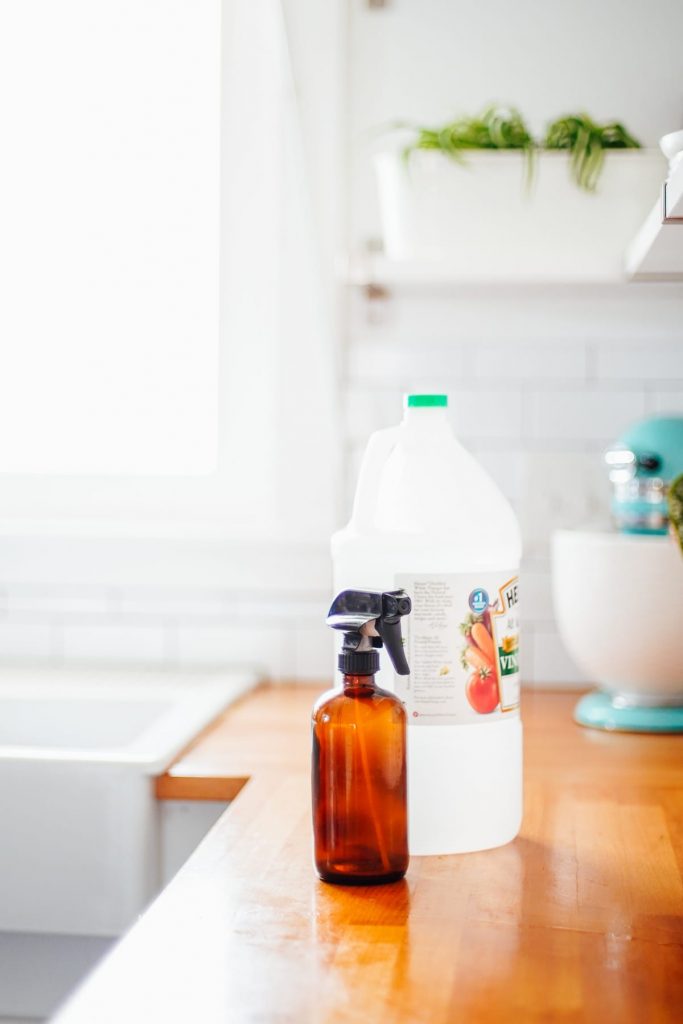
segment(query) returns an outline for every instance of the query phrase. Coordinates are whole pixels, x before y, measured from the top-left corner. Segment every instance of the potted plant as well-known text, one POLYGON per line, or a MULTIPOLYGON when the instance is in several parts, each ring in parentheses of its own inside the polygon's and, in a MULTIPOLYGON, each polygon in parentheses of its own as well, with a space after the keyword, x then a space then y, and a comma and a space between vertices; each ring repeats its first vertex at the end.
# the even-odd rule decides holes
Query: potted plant
POLYGON ((620 122, 599 124, 584 114, 567 115, 550 122, 541 138, 536 140, 518 109, 491 106, 475 117, 462 117, 436 128, 419 127, 398 145, 377 154, 376 165, 386 254, 390 259, 438 264, 440 270, 458 279, 549 280, 613 280, 621 276, 624 249, 657 199, 666 167, 659 151, 645 150, 620 122))

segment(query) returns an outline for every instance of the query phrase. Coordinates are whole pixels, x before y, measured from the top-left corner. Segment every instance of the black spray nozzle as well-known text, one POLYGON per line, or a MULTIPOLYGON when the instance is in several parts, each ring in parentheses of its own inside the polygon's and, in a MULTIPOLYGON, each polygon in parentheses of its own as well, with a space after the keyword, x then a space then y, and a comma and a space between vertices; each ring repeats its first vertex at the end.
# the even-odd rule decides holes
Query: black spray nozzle
MULTIPOLYGON (((327 617, 327 625, 344 632, 343 653, 364 654, 384 645, 396 672, 401 675, 409 675, 410 671, 404 652, 401 630, 401 617, 411 612, 411 600, 403 590, 382 593, 348 590, 340 593, 333 602, 327 617)), ((345 661, 343 666, 340 659, 340 669, 353 671, 345 661)))

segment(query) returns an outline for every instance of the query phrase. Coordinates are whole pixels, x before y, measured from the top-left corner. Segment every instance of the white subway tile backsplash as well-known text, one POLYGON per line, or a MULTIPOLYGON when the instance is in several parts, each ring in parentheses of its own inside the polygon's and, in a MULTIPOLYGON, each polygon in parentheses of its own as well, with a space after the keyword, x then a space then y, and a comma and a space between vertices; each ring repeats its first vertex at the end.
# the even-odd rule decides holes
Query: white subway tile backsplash
POLYGON ((530 436, 548 441, 555 439, 581 439, 607 442, 616 437, 629 424, 645 414, 646 404, 644 391, 633 388, 626 390, 596 389, 561 389, 547 386, 541 390, 531 392, 527 399, 529 411, 528 426, 530 436))
POLYGON ((525 637, 524 644, 530 644, 532 651, 531 670, 526 673, 525 680, 538 685, 569 686, 587 685, 591 682, 572 659, 566 650, 557 631, 553 629, 545 629, 539 627, 525 637))
POLYGON ((552 596, 552 585, 550 566, 545 571, 523 568, 520 576, 521 612, 523 623, 540 624, 552 624, 554 620, 554 614, 552 596))
POLYGON ((229 602, 225 591, 208 591, 189 588, 148 588, 140 587, 128 589, 119 588, 111 594, 111 610, 123 616, 130 617, 215 618, 225 618, 229 602))
POLYGON ((233 667, 248 667, 273 678, 281 678, 286 672, 287 666, 293 665, 294 647, 291 632, 286 627, 262 626, 248 623, 238 625, 225 623, 225 625, 181 625, 177 627, 176 640, 177 657, 180 664, 221 665, 233 667))
POLYGON ((63 626, 63 655, 65 660, 75 660, 118 662, 151 662, 158 663, 166 661, 168 648, 166 632, 163 625, 122 624, 114 621, 107 623, 68 623, 63 626))
POLYGON ((623 343, 646 344, 680 338, 683 315, 683 291, 668 284, 616 285, 594 288, 582 286, 553 285, 540 288, 473 285, 445 288, 391 287, 379 324, 369 328, 366 302, 361 291, 355 292, 350 307, 349 331, 352 344, 372 330, 372 336, 393 344, 408 341, 414 343, 417 352, 422 347, 455 340, 471 344, 477 342, 553 345, 558 342, 623 343))
POLYGON ((658 390, 651 392, 648 398, 648 411, 652 413, 665 414, 683 415, 683 388, 679 390, 658 390))
POLYGON ((471 369, 473 376, 486 380, 512 382, 531 381, 543 379, 582 380, 586 378, 586 349, 582 343, 566 344, 562 343, 530 345, 509 343, 495 345, 480 343, 474 346, 471 355, 471 369))
POLYGON ((589 523, 609 526, 609 484, 602 460, 600 449, 592 452, 571 452, 561 451, 527 452, 523 455, 522 488, 518 504, 525 554, 530 557, 546 557, 552 531, 557 528, 581 526, 589 523))
POLYGON ((370 434, 376 430, 391 426, 400 421, 402 413, 402 392, 400 388, 384 390, 350 386, 345 396, 344 413, 344 428, 347 441, 365 443, 370 434))
POLYGON ((474 445, 481 439, 501 439, 509 443, 515 443, 520 437, 522 422, 522 394, 518 391, 504 388, 496 389, 478 389, 458 390, 451 392, 452 419, 458 436, 474 445))
POLYGON ((42 621, 27 622, 9 618, 0 622, 0 659, 50 660, 57 658, 59 651, 59 633, 50 621, 42 621))
POLYGON ((255 623, 266 625, 304 626, 321 621, 326 615, 331 599, 331 585, 330 588, 312 593, 306 597, 293 595, 285 591, 278 594, 270 594, 264 595, 256 593, 232 594, 227 598, 227 614, 224 621, 237 624, 242 623, 247 625, 255 623))
POLYGON ((321 619, 319 623, 306 628, 298 628, 293 631, 294 645, 294 656, 289 677, 297 680, 319 682, 322 687, 332 685, 335 673, 335 637, 321 619))
POLYGON ((432 391, 444 389, 444 381, 455 382, 463 377, 465 364, 465 351, 463 346, 453 342, 426 347, 419 339, 420 358, 416 359, 416 347, 415 338, 403 343, 389 342, 380 343, 361 338, 351 349, 349 356, 349 379, 355 384, 362 383, 376 388, 380 381, 383 388, 392 387, 398 391, 432 391))
POLYGON ((597 377, 606 379, 643 381, 648 380, 683 380, 683 337, 666 344, 643 343, 642 345, 617 345, 607 344, 595 347, 595 369, 597 377))
POLYGON ((106 615, 111 609, 111 592, 108 588, 70 587, 58 587, 46 585, 33 585, 9 584, 5 597, 7 609, 10 614, 47 614, 51 613, 83 615, 106 615))
POLYGON ((488 473, 496 484, 510 501, 517 501, 521 494, 523 479, 523 464, 524 454, 519 450, 510 449, 500 450, 491 450, 471 444, 467 448, 488 473))

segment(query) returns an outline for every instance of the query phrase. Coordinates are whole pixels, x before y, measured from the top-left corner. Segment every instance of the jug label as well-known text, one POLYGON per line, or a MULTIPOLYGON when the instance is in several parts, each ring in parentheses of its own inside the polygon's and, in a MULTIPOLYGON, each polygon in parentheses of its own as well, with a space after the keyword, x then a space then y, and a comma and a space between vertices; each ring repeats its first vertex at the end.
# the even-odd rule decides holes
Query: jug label
POLYGON ((412 614, 403 620, 407 660, 411 668, 411 676, 395 676, 396 692, 406 706, 410 723, 416 725, 442 725, 489 722, 519 712, 519 582, 515 571, 501 573, 423 574, 397 574, 395 583, 411 596, 413 607, 412 614))

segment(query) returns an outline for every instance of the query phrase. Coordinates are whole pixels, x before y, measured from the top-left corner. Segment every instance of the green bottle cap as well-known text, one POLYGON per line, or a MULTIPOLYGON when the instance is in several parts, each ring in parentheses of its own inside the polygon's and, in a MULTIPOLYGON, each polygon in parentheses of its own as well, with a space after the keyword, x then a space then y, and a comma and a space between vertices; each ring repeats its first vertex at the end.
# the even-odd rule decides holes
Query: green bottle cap
POLYGON ((408 408, 425 407, 447 407, 448 403, 448 396, 443 394, 410 394, 406 396, 406 404, 408 408))

